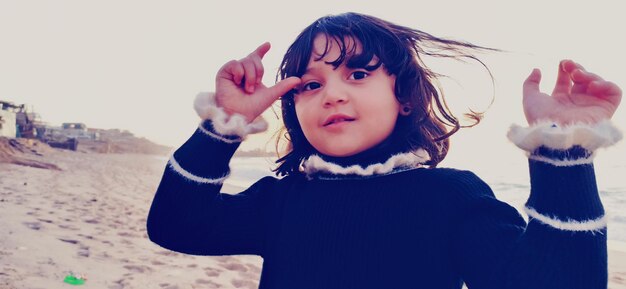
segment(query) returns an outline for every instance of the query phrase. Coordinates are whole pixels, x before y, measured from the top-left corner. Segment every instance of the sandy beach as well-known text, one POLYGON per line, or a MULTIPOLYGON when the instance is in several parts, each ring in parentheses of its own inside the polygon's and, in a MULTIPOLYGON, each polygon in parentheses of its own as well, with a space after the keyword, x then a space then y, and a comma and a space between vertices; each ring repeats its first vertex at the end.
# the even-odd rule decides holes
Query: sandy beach
POLYGON ((4 163, 0 163, 0 289, 44 288, 49 289, 74 287, 63 282, 66 275, 73 274, 86 276, 85 288, 127 289, 132 288, 257 288, 262 261, 259 256, 230 256, 210 257, 185 255, 163 249, 148 240, 145 227, 148 209, 165 163, 153 156, 125 154, 94 154, 58 151, 45 154, 45 161, 56 164, 61 170, 43 169, 4 163))
MULTIPOLYGON (((214 257, 185 255, 162 249, 148 240, 145 227, 147 213, 166 161, 149 155, 127 154, 101 154, 73 152, 49 149, 41 156, 32 156, 33 159, 56 165, 60 169, 45 169, 0 162, 0 289, 71 288, 76 287, 63 282, 66 275, 83 275, 87 279, 82 287, 111 289, 146 288, 180 289, 187 288, 257 288, 263 259, 257 256, 222 256, 214 257)), ((626 248, 619 244, 611 243, 609 256, 610 280, 609 289, 626 288, 626 248)), ((225 189, 232 193, 239 189, 227 185, 225 189)))

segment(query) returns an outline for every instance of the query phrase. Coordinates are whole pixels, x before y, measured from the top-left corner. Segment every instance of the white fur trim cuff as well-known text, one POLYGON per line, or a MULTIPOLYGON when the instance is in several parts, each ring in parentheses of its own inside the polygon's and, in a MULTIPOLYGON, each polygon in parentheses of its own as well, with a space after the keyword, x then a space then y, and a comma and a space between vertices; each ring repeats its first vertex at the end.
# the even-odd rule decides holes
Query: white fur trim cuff
POLYGON ((168 161, 169 166, 177 173, 183 177, 191 181, 198 183, 206 184, 221 185, 225 181, 229 174, 228 173, 224 176, 219 178, 214 179, 201 177, 195 175, 182 168, 179 163, 175 159, 173 154, 168 161))
POLYGON ((242 137, 233 138, 235 139, 228 138, 216 133, 212 132, 209 130, 203 127, 202 123, 202 121, 198 127, 198 130, 204 134, 212 138, 229 144, 238 143, 242 141, 242 137))
POLYGON ((390 158, 384 163, 378 163, 370 165, 365 168, 358 165, 354 165, 347 167, 343 167, 334 163, 328 162, 316 155, 310 156, 303 164, 304 172, 308 175, 321 171, 339 175, 350 175, 352 174, 362 176, 380 175, 389 173, 399 167, 419 167, 430 159, 429 153, 422 149, 420 149, 412 153, 404 153, 395 155, 390 158))
POLYGON ((215 132, 225 136, 234 135, 239 136, 243 138, 249 134, 261 132, 267 130, 268 124, 263 118, 259 117, 251 123, 248 123, 243 115, 237 114, 229 115, 220 107, 218 107, 215 101, 215 94, 208 92, 201 92, 196 97, 194 103, 194 107, 199 117, 204 120, 211 120, 215 132))
POLYGON ((556 127, 550 122, 542 122, 526 128, 516 125, 512 125, 507 135, 509 139, 520 148, 526 151, 531 152, 540 147, 543 146, 553 149, 568 149, 577 145, 582 147, 591 152, 599 148, 611 146, 623 138, 622 134, 609 120, 605 120, 596 124, 575 124, 563 127, 556 127))
POLYGON ((561 159, 563 160, 553 159, 538 155, 534 155, 529 153, 528 158, 532 160, 550 164, 557 167, 569 167, 579 165, 591 164, 596 154, 592 154, 587 157, 575 159, 561 159))
POLYGON ((530 207, 525 207, 525 211, 528 216, 544 224, 557 229, 565 231, 586 232, 598 232, 603 229, 607 227, 607 220, 604 215, 596 219, 592 220, 581 221, 571 220, 563 221, 556 218, 540 214, 534 209, 530 207))

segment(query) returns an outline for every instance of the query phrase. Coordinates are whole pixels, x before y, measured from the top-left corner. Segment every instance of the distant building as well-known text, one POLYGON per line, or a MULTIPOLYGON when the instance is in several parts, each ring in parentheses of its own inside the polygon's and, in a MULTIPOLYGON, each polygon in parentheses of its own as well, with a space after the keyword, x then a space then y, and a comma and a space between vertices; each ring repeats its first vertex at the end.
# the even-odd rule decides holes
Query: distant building
POLYGON ((5 137, 14 138, 17 136, 16 119, 16 113, 14 110, 19 107, 9 102, 1 101, 0 99, 0 136, 5 137))
POLYGON ((89 131, 86 125, 82 123, 63 123, 61 127, 45 126, 43 132, 39 137, 43 141, 52 147, 63 148, 72 150, 76 150, 80 142, 85 141, 98 141, 100 137, 98 132, 89 131))

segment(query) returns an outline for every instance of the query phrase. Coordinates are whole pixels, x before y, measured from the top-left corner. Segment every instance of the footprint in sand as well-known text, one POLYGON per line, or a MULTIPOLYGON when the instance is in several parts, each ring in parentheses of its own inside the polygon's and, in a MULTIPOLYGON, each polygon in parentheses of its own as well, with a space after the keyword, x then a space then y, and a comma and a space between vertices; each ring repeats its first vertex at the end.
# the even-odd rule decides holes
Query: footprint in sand
POLYGON ((58 238, 58 240, 72 244, 76 244, 80 242, 78 240, 68 239, 58 238))
POLYGON ((64 229, 73 231, 77 231, 81 229, 78 228, 70 225, 61 224, 59 225, 58 226, 58 227, 64 229))
POLYGON ((250 280, 240 279, 233 279, 232 281, 231 279, 231 284, 236 288, 245 288, 254 289, 258 288, 258 283, 250 280))
POLYGON ((168 283, 163 283, 158 285, 163 289, 178 289, 180 288, 176 285, 172 285, 168 283))
POLYGON ((53 223, 53 221, 51 220, 39 218, 37 218, 37 220, 42 222, 49 223, 53 223))
POLYGON ((260 278, 260 274, 257 274, 249 272, 238 272, 239 277, 242 278, 249 280, 259 280, 260 278))
POLYGON ((82 245, 81 244, 77 253, 79 256, 84 257, 88 257, 90 256, 90 252, 89 247, 82 245))
POLYGON ((113 257, 111 255, 106 252, 103 252, 99 254, 100 259, 101 258, 105 258, 105 259, 113 257))
POLYGON ((117 234, 119 235, 117 236, 128 237, 136 237, 138 236, 130 232, 121 232, 117 234))
POLYGON ((143 273, 152 271, 152 269, 151 268, 147 266, 137 265, 125 265, 124 268, 132 272, 133 273, 143 273))
POLYGON ((40 265, 48 265, 55 266, 56 264, 52 258, 47 258, 47 260, 37 261, 37 264, 40 265))
POLYGON ((77 234, 77 235, 85 238, 91 240, 93 240, 96 239, 92 236, 91 235, 77 234))
POLYGON ((88 219, 83 221, 86 223, 93 224, 99 224, 100 222, 99 220, 95 219, 88 219))
POLYGON ((209 277, 218 277, 223 270, 207 267, 208 268, 204 268, 205 272, 205 274, 209 277))
POLYGON ((250 271, 251 272, 259 274, 261 273, 262 269, 254 264, 248 263, 246 265, 250 271))
POLYGON ((200 279, 198 279, 194 281, 197 284, 202 285, 202 288, 220 288, 223 286, 210 280, 200 279))
POLYGON ((120 279, 115 281, 114 280, 114 284, 108 286, 108 289, 124 289, 127 284, 125 284, 124 279, 120 279))
POLYGON ((54 201, 53 205, 54 205, 55 208, 61 208, 62 206, 67 204, 66 202, 58 201, 54 201))
POLYGON ((248 270, 248 268, 242 264, 238 263, 227 263, 223 264, 219 264, 219 266, 231 271, 243 272, 247 272, 248 270))
POLYGON ((40 230, 42 227, 41 223, 37 222, 24 222, 23 224, 27 226, 29 228, 35 230, 40 230))
POLYGON ((623 274, 617 273, 611 277, 610 280, 610 281, 615 283, 618 284, 626 284, 626 274, 623 274), (621 275, 623 276, 620 276, 621 275))

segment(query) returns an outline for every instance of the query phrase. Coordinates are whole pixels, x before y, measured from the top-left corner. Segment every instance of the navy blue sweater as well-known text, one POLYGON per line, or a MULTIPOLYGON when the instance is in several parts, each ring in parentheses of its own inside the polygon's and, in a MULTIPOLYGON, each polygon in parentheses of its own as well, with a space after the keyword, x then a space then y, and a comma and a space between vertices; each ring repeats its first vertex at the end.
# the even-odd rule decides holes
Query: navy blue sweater
MULTIPOLYGON (((147 223, 149 238, 164 248, 189 254, 202 255, 253 254, 264 258, 259 289, 460 288, 464 281, 470 289, 503 288, 568 288, 607 288, 606 228, 602 223, 604 212, 598 193, 592 164, 559 166, 530 159, 531 191, 527 206, 531 218, 528 224, 514 208, 496 199, 490 187, 471 172, 445 168, 398 168, 387 174, 365 177, 324 174, 311 175, 297 174, 281 178, 265 177, 243 192, 233 195, 220 193, 223 181, 229 173, 229 162, 239 143, 237 139, 199 129, 172 156, 154 198, 147 223)), ((386 160, 394 153, 378 147, 348 160, 363 166, 386 160)), ((533 154, 553 159, 588 157, 589 153, 578 146, 565 151, 539 149, 533 154)), ((204 126, 210 130, 212 125, 207 121, 204 126)))

